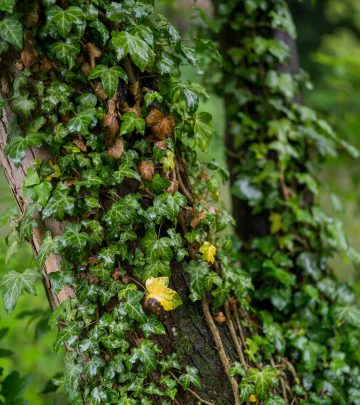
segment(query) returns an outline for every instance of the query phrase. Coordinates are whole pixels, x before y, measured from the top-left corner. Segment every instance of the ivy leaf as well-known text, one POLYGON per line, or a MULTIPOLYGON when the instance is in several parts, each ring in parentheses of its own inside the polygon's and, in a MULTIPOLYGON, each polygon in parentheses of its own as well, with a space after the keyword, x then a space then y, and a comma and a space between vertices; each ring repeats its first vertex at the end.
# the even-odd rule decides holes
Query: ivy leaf
POLYGON ((10 18, 5 18, 0 21, 0 37, 5 41, 9 43, 19 49, 22 49, 23 45, 23 32, 21 22, 11 16, 10 18))
POLYGON ((64 231, 62 235, 55 238, 56 250, 60 251, 64 248, 69 248, 76 251, 81 252, 85 249, 86 246, 89 241, 89 235, 85 233, 80 231, 82 226, 79 224, 70 224, 66 226, 64 231))
POLYGON ((191 295, 190 297, 192 301, 196 301, 201 299, 202 292, 205 290, 205 285, 207 277, 209 273, 209 269, 207 265, 202 261, 198 261, 192 260, 183 270, 188 273, 190 277, 190 283, 191 295))
POLYGON ((54 241, 51 235, 50 231, 47 231, 45 236, 43 240, 37 256, 37 262, 40 269, 42 269, 48 256, 54 251, 54 241))
POLYGON ((73 24, 81 22, 83 14, 82 10, 78 7, 74 6, 67 7, 64 11, 60 6, 54 6, 47 12, 51 17, 49 24, 54 25, 58 33, 65 39, 67 38, 71 30, 73 24))
POLYGON ((152 52, 148 44, 142 39, 137 35, 133 35, 128 32, 124 31, 120 32, 112 31, 112 38, 110 42, 110 46, 115 50, 117 58, 120 62, 128 53, 130 55, 132 60, 137 67, 143 72, 147 66, 150 60, 152 52))
POLYGON ((159 302, 165 311, 171 311, 183 303, 181 299, 177 292, 169 288, 168 287, 169 281, 169 277, 159 277, 157 278, 149 278, 146 282, 146 288, 148 292, 146 296, 146 300, 153 299, 159 302))
POLYGON ((143 118, 136 116, 138 115, 134 112, 128 112, 121 116, 122 123, 121 126, 120 134, 122 135, 126 134, 130 134, 136 129, 138 133, 144 135, 145 131, 145 121, 143 118))
POLYGON ((130 178, 140 180, 140 176, 139 176, 138 172, 133 169, 132 169, 131 165, 127 164, 121 164, 118 170, 113 173, 113 184, 120 184, 123 182, 124 178, 130 178))
POLYGON ((166 173, 175 169, 175 153, 170 150, 166 150, 166 155, 161 158, 159 162, 163 164, 163 169, 164 173, 166 173))
POLYGON ((247 200, 252 207, 259 202, 263 198, 263 194, 261 190, 255 186, 251 184, 250 179, 251 178, 246 177, 238 178, 234 183, 232 187, 232 194, 239 198, 243 200, 247 200))
POLYGON ((33 99, 29 99, 29 94, 27 91, 26 93, 20 94, 12 98, 11 102, 11 106, 12 110, 13 111, 22 115, 27 119, 30 115, 31 111, 35 109, 36 108, 36 104, 34 100, 33 99))
POLYGON ((43 220, 52 216, 56 219, 61 220, 64 218, 65 214, 70 215, 74 215, 75 205, 75 198, 69 195, 71 190, 64 186, 60 185, 54 192, 53 195, 48 202, 42 213, 43 220))
POLYGON ((194 125, 194 146, 199 148, 200 150, 205 152, 207 150, 212 132, 213 132, 212 117, 210 113, 204 112, 200 112, 194 115, 195 122, 194 125))
POLYGON ((60 61, 67 64, 69 66, 69 70, 73 68, 75 64, 75 60, 76 56, 80 53, 80 45, 78 40, 72 37, 65 39, 65 42, 57 42, 49 46, 50 55, 54 57, 60 61))
POLYGON ((66 344, 67 345, 72 346, 79 338, 80 334, 80 330, 77 324, 78 323, 73 323, 68 326, 64 328, 59 332, 53 345, 54 351, 57 352, 60 348, 66 344))
POLYGON ((10 13, 12 13, 14 5, 16 0, 0 0, 0 10, 3 11, 10 13))
POLYGON ((138 201, 139 195, 127 195, 118 201, 113 204, 108 211, 106 211, 103 217, 104 221, 110 225, 125 225, 130 224, 135 220, 137 216, 137 211, 142 207, 138 201))
POLYGON ((144 339, 138 347, 133 349, 132 354, 130 358, 130 363, 134 363, 139 360, 142 364, 144 372, 146 376, 152 371, 156 369, 157 363, 157 358, 156 353, 161 351, 155 343, 150 340, 144 339))
POLYGON ((251 383, 255 385, 255 394, 260 401, 266 398, 268 390, 273 387, 277 385, 278 382, 277 377, 277 373, 275 369, 270 366, 266 366, 261 369, 251 368, 247 371, 246 375, 243 378, 242 382, 247 383, 251 383))
POLYGON ((41 134, 33 133, 25 137, 16 136, 5 146, 4 151, 8 156, 10 156, 16 166, 20 166, 19 165, 25 156, 26 152, 25 151, 31 146, 35 146, 39 147, 42 143, 42 138, 41 134))
POLYGON ((208 262, 208 263, 212 264, 215 262, 215 258, 216 252, 217 251, 216 247, 209 242, 207 241, 206 241, 200 246, 199 251, 199 252, 203 254, 203 260, 208 262))
POLYGON ((143 293, 141 291, 128 289, 125 293, 125 302, 119 305, 124 308, 127 314, 133 319, 139 322, 145 322, 147 318, 142 308, 141 301, 143 297, 143 293))
POLYGON ((184 390, 187 390, 190 386, 192 384, 199 388, 201 387, 201 382, 198 371, 195 367, 186 366, 186 374, 181 375, 179 378, 181 385, 184 390))
POLYGON ((145 94, 144 99, 145 107, 148 108, 155 100, 159 102, 160 103, 162 103, 163 99, 163 96, 159 93, 156 91, 149 91, 145 94))
POLYGON ((104 65, 95 65, 95 67, 88 76, 88 80, 89 79, 101 78, 104 90, 108 97, 110 98, 114 95, 117 90, 119 83, 119 79, 124 80, 127 84, 128 78, 126 72, 119 66, 114 66, 110 68, 104 65))
POLYGON ((38 271, 32 269, 28 269, 21 273, 13 270, 9 272, 1 278, 0 286, 2 290, 2 294, 6 311, 10 314, 13 310, 19 298, 24 291, 32 295, 36 295, 35 284, 36 280, 41 277, 38 271))
POLYGON ((160 195, 155 197, 153 204, 154 208, 158 215, 160 214, 173 221, 177 219, 181 206, 186 206, 187 200, 185 196, 178 192, 173 194, 169 193, 164 193, 160 195))
POLYGON ((155 316, 151 315, 153 316, 148 317, 147 322, 141 325, 141 329, 143 332, 145 337, 148 338, 153 334, 156 335, 166 335, 166 332, 164 326, 160 320, 155 316))
POLYGON ((173 257, 173 252, 171 248, 171 239, 166 237, 158 238, 156 232, 154 228, 150 228, 146 233, 144 237, 141 242, 146 249, 147 257, 151 261, 155 260, 160 259, 167 261, 171 261, 173 257))
POLYGON ((148 278, 153 277, 157 277, 158 275, 165 276, 170 276, 171 274, 170 263, 171 262, 160 259, 162 260, 151 260, 148 264, 147 262, 146 266, 139 271, 139 277, 144 281, 148 278))
POLYGON ((86 109, 79 112, 80 113, 75 113, 74 117, 70 119, 67 125, 67 129, 72 133, 79 133, 82 135, 89 133, 89 127, 93 127, 97 124, 96 111, 93 107, 89 109, 86 109))

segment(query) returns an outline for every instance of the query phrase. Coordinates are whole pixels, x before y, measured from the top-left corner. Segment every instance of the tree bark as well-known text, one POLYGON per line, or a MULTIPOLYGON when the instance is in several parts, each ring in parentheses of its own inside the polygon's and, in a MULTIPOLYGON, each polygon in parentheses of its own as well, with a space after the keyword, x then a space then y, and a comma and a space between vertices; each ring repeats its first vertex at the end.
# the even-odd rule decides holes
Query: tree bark
MULTIPOLYGON (((177 397, 178 404, 198 404, 200 398, 211 403, 222 405, 233 404, 233 392, 228 378, 220 360, 217 349, 202 310, 201 303, 192 303, 189 298, 188 277, 183 271, 180 265, 173 269, 172 279, 174 288, 182 296, 183 304, 178 310, 160 315, 165 325, 168 336, 154 339, 167 355, 176 351, 185 364, 193 366, 197 368, 201 377, 202 387, 193 392, 180 390, 177 397)), ((7 129, 9 118, 12 114, 7 106, 4 110, 4 114, 0 122, 0 164, 21 214, 26 210, 27 202, 23 194, 23 182, 28 168, 32 166, 35 158, 51 159, 51 153, 44 148, 32 148, 27 150, 26 155, 19 167, 15 166, 11 159, 3 152, 7 141, 7 129)), ((70 287, 65 287, 58 295, 53 291, 48 275, 53 272, 61 271, 61 262, 60 257, 54 254, 50 254, 46 261, 42 274, 42 280, 51 308, 55 309, 64 300, 74 298, 76 292, 70 287)), ((35 256, 39 253, 40 247, 46 231, 50 231, 53 237, 61 234, 65 224, 50 219, 42 222, 37 218, 38 227, 34 229, 31 243, 35 256)), ((229 332, 225 326, 219 327, 222 340, 230 360, 237 360, 229 332)), ((162 400, 155 399, 154 402, 161 404, 162 400)))

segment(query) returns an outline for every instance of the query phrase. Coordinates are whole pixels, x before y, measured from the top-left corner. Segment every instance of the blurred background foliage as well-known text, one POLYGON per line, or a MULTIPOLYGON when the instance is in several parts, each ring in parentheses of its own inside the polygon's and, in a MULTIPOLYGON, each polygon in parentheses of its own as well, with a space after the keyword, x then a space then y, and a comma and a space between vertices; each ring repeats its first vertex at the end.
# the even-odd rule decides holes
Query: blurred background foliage
MULTIPOLYGON (((341 137, 360 149, 360 0, 354 0, 289 0, 290 6, 297 28, 298 34, 297 40, 300 64, 309 74, 314 87, 312 91, 304 90, 303 97, 304 103, 315 109, 329 121, 341 137)), ((0 306, 0 369, 4 368, 2 379, 16 369, 24 379, 24 396, 31 405, 65 404, 67 402, 59 395, 42 393, 49 379, 62 371, 62 354, 55 354, 52 349, 54 334, 47 329, 48 305, 41 283, 39 283, 36 298, 30 295, 22 297, 16 309, 10 318, 0 306), (2 328, 9 328, 8 332, 1 337, 2 328)), ((324 206, 330 210, 335 210, 337 215, 344 221, 344 231, 351 245, 360 252, 360 211, 360 161, 351 157, 344 151, 339 150, 338 155, 327 161, 321 174, 324 186, 327 192, 324 196, 324 206)), ((30 246, 24 246, 11 255, 6 263, 7 246, 6 237, 8 229, 4 223, 8 213, 16 210, 13 198, 1 172, 0 174, 0 276, 10 270, 21 270, 34 266, 30 246)), ((208 162, 213 158, 224 164, 224 150, 222 142, 222 136, 224 125, 221 101, 210 94, 210 99, 202 104, 201 109, 213 113, 216 132, 210 145, 209 152, 201 157, 208 162)), ((184 34, 188 31, 190 18, 193 13, 193 5, 191 1, 182 0, 177 2, 167 2, 161 7, 184 34)), ((349 263, 339 257, 334 259, 335 271, 340 279, 354 278, 360 287, 359 278, 349 263)), ((197 80, 195 71, 185 66, 183 72, 187 79, 197 80)), ((224 205, 229 206, 229 191, 225 187, 221 195, 224 205)), ((207 2, 201 0, 194 6, 207 7, 207 2)))

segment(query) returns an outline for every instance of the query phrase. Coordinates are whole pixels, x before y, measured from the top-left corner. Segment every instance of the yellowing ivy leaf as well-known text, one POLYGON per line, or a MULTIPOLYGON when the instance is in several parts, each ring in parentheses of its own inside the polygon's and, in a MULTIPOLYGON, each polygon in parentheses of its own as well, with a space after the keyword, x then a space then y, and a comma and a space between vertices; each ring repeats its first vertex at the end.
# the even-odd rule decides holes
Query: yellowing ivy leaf
POLYGON ((255 403, 259 403, 258 402, 256 395, 252 394, 251 394, 249 398, 249 402, 255 403))
POLYGON ((169 281, 169 277, 159 277, 157 278, 150 278, 146 280, 146 288, 148 292, 146 299, 150 299, 152 298, 158 301, 165 311, 171 311, 183 303, 180 297, 177 292, 169 288, 168 287, 169 281))
POLYGON ((175 169, 175 156, 173 152, 169 150, 166 151, 166 156, 162 157, 160 161, 163 165, 163 170, 165 173, 169 171, 171 171, 175 169))
POLYGON ((272 235, 278 232, 283 228, 283 224, 281 215, 278 213, 272 212, 269 217, 269 218, 271 225, 270 230, 272 235))
POLYGON ((216 251, 217 251, 216 247, 209 242, 207 241, 205 241, 201 246, 199 250, 203 255, 203 260, 204 260, 212 264, 214 263, 215 259, 216 251))

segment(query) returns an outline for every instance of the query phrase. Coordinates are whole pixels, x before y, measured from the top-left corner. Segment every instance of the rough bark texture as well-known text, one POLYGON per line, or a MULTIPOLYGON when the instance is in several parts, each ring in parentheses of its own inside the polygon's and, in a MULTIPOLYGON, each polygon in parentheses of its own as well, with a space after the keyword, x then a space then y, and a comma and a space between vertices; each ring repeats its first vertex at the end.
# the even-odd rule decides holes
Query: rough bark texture
MULTIPOLYGON (((184 303, 179 310, 161 315, 168 333, 166 337, 156 339, 166 354, 177 351, 186 364, 196 367, 199 371, 202 383, 201 389, 197 389, 197 394, 202 398, 215 404, 224 405, 233 404, 233 394, 229 381, 223 368, 209 328, 204 317, 200 302, 195 304, 189 300, 188 283, 187 277, 180 267, 173 268, 173 286, 180 294, 184 303)), ((14 196, 20 211, 24 213, 27 203, 22 192, 22 185, 27 170, 32 164, 35 157, 46 159, 52 158, 49 152, 42 148, 32 148, 27 151, 26 156, 19 167, 15 167, 12 161, 4 153, 4 147, 6 143, 8 119, 11 114, 7 108, 0 122, 0 165, 4 171, 5 176, 14 196)), ((69 287, 63 289, 59 294, 55 294, 52 289, 48 274, 52 272, 60 271, 60 258, 52 253, 46 261, 43 273, 43 282, 50 305, 54 309, 64 300, 75 296, 75 292, 69 287)), ((38 253, 46 230, 50 230, 53 236, 61 235, 64 224, 51 220, 46 220, 44 224, 38 220, 38 226, 33 233, 32 246, 35 256, 38 253)), ((229 332, 224 325, 220 331, 227 354, 233 360, 237 360, 229 332)), ((198 399, 188 391, 178 393, 177 402, 183 404, 198 404, 198 399)), ((156 374, 152 377, 156 380, 156 374)))

